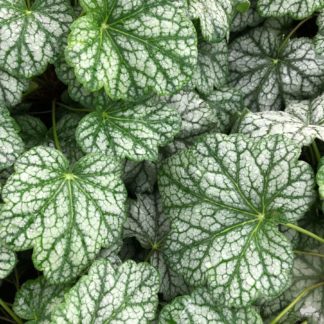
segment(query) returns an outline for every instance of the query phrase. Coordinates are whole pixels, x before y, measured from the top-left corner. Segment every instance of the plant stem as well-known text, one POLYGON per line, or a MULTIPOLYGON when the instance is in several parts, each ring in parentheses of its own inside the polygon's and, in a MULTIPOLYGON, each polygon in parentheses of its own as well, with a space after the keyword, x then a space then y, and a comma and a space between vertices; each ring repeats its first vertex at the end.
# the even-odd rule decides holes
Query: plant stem
POLYGON ((297 295, 295 299, 285 308, 278 314, 274 320, 272 320, 270 324, 275 324, 279 322, 297 303, 304 297, 313 290, 322 286, 324 286, 324 282, 319 282, 321 283, 318 283, 306 288, 297 295))
POLYGON ((285 38, 281 44, 278 50, 278 53, 282 53, 281 52, 285 47, 287 44, 289 40, 296 32, 302 25, 312 18, 312 16, 310 16, 299 22, 294 28, 285 38))
POLYGON ((19 324, 23 324, 22 320, 19 318, 17 316, 8 306, 1 298, 0 301, 0 306, 13 318, 15 322, 19 324))
POLYGON ((30 0, 24 0, 27 2, 25 2, 28 10, 32 9, 31 8, 31 5, 30 0))
POLYGON ((61 151, 61 148, 57 133, 56 116, 56 101, 55 98, 52 102, 52 123, 53 135, 55 147, 57 150, 61 151))
POLYGON ((319 257, 324 258, 324 254, 319 253, 311 251, 304 251, 294 250, 294 252, 295 254, 306 255, 319 257))
POLYGON ((281 225, 284 225, 290 228, 295 230, 296 231, 306 235, 313 238, 314 239, 324 244, 324 238, 321 237, 309 231, 294 224, 288 223, 284 223, 281 225))
POLYGON ((320 152, 316 143, 316 140, 313 141, 311 146, 317 161, 318 164, 321 158, 321 156, 320 152))
POLYGON ((59 106, 73 112, 93 112, 94 110, 83 108, 73 108, 61 103, 57 103, 58 105, 59 106))

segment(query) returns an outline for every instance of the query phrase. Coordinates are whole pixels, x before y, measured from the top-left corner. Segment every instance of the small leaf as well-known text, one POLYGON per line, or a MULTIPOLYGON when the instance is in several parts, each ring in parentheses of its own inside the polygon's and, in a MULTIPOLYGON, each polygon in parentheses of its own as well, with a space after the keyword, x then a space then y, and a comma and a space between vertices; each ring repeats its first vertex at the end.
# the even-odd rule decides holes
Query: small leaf
POLYGON ((0 0, 0 66, 12 75, 19 75, 28 78, 42 73, 46 68, 49 63, 53 63, 56 57, 61 50, 62 40, 69 29, 69 26, 73 19, 73 12, 68 0, 35 0, 29 9, 25 1, 19 0, 0 0))
POLYGON ((66 285, 53 285, 46 281, 44 277, 39 277, 34 280, 29 280, 23 284, 16 294, 13 309, 16 314, 21 318, 27 320, 27 323, 32 324, 50 323, 51 313, 55 307, 64 301, 64 294, 67 293, 70 287, 66 285))
POLYGON ((159 322, 161 324, 167 324, 174 323, 178 324, 182 323, 191 324, 206 324, 210 323, 225 324, 263 324, 262 320, 259 314, 252 307, 235 309, 227 308, 223 306, 215 304, 212 300, 212 296, 204 289, 198 289, 190 295, 178 297, 162 309, 159 322))
POLYGON ((181 277, 171 270, 166 263, 164 253, 164 243, 166 235, 170 232, 170 223, 163 211, 159 194, 150 195, 145 195, 137 194, 137 201, 131 201, 130 206, 130 214, 124 226, 124 237, 135 237, 144 248, 149 250, 148 254, 150 263, 158 270, 161 282, 160 291, 163 295, 165 300, 170 300, 176 296, 187 293, 189 289, 181 277))
POLYGON ((228 53, 227 44, 224 40, 220 42, 215 44, 211 44, 204 42, 201 43, 199 47, 198 62, 198 66, 191 82, 192 86, 196 88, 200 92, 204 94, 208 94, 212 92, 215 88, 219 89, 226 84, 228 75, 228 53))
POLYGON ((324 7, 324 0, 270 0, 272 1, 266 0, 258 0, 258 9, 261 15, 266 17, 275 16, 281 16, 288 15, 295 19, 302 19, 307 17, 317 10, 324 7))
POLYGON ((165 104, 152 102, 149 101, 135 106, 131 104, 118 102, 112 103, 109 107, 98 106, 97 111, 89 114, 82 119, 77 129, 76 134, 77 141, 84 152, 106 152, 110 150, 118 157, 126 157, 132 160, 138 161, 145 160, 156 160, 158 157, 158 147, 165 145, 172 140, 174 136, 180 129, 181 121, 177 111, 165 104))
POLYGON ((11 251, 0 243, 0 279, 3 279, 8 276, 15 266, 16 264, 16 258, 15 253, 11 251))
POLYGON ((246 106, 254 111, 275 110, 280 110, 283 104, 284 99, 292 97, 296 99, 308 97, 316 95, 321 89, 324 76, 324 61, 315 55, 314 47, 310 40, 305 38, 292 39, 283 48, 281 36, 277 32, 270 29, 257 28, 233 41, 230 47, 230 54, 229 58, 231 75, 231 84, 243 92, 246 106))
POLYGON ((0 237, 10 246, 17 250, 34 247, 33 261, 37 269, 44 271, 45 277, 54 283, 70 281, 79 274, 90 262, 94 260, 101 247, 108 247, 114 244, 119 238, 125 218, 125 189, 121 180, 121 165, 113 158, 99 154, 87 155, 70 167, 66 158, 59 151, 46 147, 39 146, 25 153, 15 164, 15 172, 8 180, 2 192, 5 204, 0 213, 0 237))
POLYGON ((252 137, 262 137, 266 135, 282 134, 294 141, 302 146, 309 146, 316 138, 324 141, 324 95, 322 95, 314 100, 294 101, 289 102, 288 106, 284 112, 279 112, 269 111, 257 113, 247 113, 240 122, 238 129, 238 132, 252 137))
POLYGON ((278 223, 296 222, 307 212, 314 200, 314 178, 311 166, 299 160, 300 148, 282 136, 273 136, 255 140, 239 135, 228 136, 220 134, 211 134, 202 139, 189 150, 185 150, 165 161, 160 171, 159 186, 166 213, 172 220, 171 232, 167 239, 165 250, 170 266, 190 283, 195 286, 207 284, 218 303, 239 307, 249 304, 261 296, 273 297, 280 293, 289 279, 292 266, 293 256, 290 243, 278 230, 278 223))
MULTIPOLYGON (((26 91, 29 85, 29 81, 23 78, 18 78, 8 73, 1 68, 0 69, 0 103, 4 104, 5 106, 9 107, 13 106, 21 102, 23 92, 26 91)), ((1 32, 1 26, 0 28, 0 34, 1 32)), ((1 13, 1 8, 0 11, 1 13)))
POLYGON ((47 135, 48 130, 44 123, 38 118, 30 115, 24 114, 26 115, 19 115, 15 117, 17 123, 21 130, 20 135, 23 140, 25 144, 25 149, 29 149, 36 146, 41 145, 46 143, 47 135))
POLYGON ((22 140, 18 134, 19 128, 15 121, 10 116, 9 112, 4 106, 0 106, 0 171, 7 168, 12 165, 19 156, 24 150, 24 144, 22 140))
POLYGON ((77 78, 89 91, 97 91, 103 88, 111 98, 128 100, 137 99, 152 90, 159 94, 167 94, 183 87, 192 76, 197 60, 196 34, 193 25, 180 9, 169 0, 141 0, 132 3, 119 0, 107 2, 100 2, 92 0, 83 0, 81 4, 86 14, 75 21, 68 39, 68 46, 66 50, 67 63, 73 67, 77 78))
POLYGON ((123 264, 116 270, 107 260, 99 260, 92 264, 88 275, 82 277, 79 281, 70 291, 66 298, 65 303, 56 309, 52 317, 52 323, 120 323, 147 323, 154 318, 158 302, 159 277, 154 268, 145 263, 136 264, 134 261, 128 261, 123 264))
MULTIPOLYGON (((298 253, 294 261, 293 276, 292 284, 290 286, 284 293, 276 298, 272 301, 264 301, 261 305, 261 310, 265 318, 272 317, 287 306, 301 293, 306 289, 308 289, 308 293, 303 296, 286 315, 294 314, 296 324, 300 320, 307 320, 307 323, 315 324, 324 322, 324 310, 323 306, 324 302, 324 248, 319 249, 310 251, 305 251, 305 253, 298 253)), ((278 322, 283 324, 287 322, 287 315, 278 322)))

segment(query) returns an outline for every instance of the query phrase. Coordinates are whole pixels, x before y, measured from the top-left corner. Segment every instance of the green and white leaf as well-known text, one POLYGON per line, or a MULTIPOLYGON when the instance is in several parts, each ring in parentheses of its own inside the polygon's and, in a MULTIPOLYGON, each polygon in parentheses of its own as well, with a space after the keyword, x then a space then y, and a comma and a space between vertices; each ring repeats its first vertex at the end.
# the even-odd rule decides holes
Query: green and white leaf
POLYGON ((315 47, 316 51, 319 55, 324 56, 324 11, 321 11, 317 18, 318 32, 316 36, 315 37, 315 47))
POLYGON ((81 121, 76 132, 76 139, 83 151, 88 153, 95 152, 103 152, 112 151, 117 157, 126 158, 137 161, 146 160, 156 160, 158 157, 158 147, 163 146, 172 141, 173 137, 179 132, 181 125, 181 120, 177 111, 168 105, 151 101, 147 101, 143 103, 135 105, 121 102, 113 103, 109 106, 98 106, 96 111, 85 116, 81 121))
POLYGON ((262 320, 260 316, 253 307, 234 309, 215 304, 210 294, 206 289, 200 288, 192 293, 191 295, 183 296, 177 298, 163 308, 160 315, 159 323, 164 324, 174 323, 177 324, 197 324, 195 323, 204 324, 214 323, 221 324, 263 324, 262 320))
POLYGON ((171 93, 182 88, 191 78, 195 69, 197 60, 197 41, 194 26, 181 10, 170 0, 141 0, 134 2, 119 0, 107 2, 88 0, 83 0, 81 4, 86 14, 75 21, 68 39, 68 46, 65 53, 67 63, 73 67, 78 81, 90 91, 97 91, 103 88, 111 98, 128 100, 136 99, 151 91, 162 95, 171 93))
POLYGON ((47 139, 47 134, 48 130, 44 123, 39 118, 26 114, 22 115, 15 116, 15 119, 20 129, 20 136, 24 142, 26 150, 36 146, 45 144, 47 139))
POLYGON ((88 275, 82 277, 76 285, 72 288, 67 296, 64 304, 56 309, 52 317, 52 323, 99 323, 147 323, 154 318, 158 302, 159 277, 156 271, 153 267, 146 263, 137 264, 133 261, 128 261, 121 265, 117 270, 106 260, 97 260, 91 267, 88 275))
POLYGON ((289 102, 285 111, 268 111, 256 113, 247 113, 240 122, 238 128, 238 132, 252 137, 262 137, 267 135, 282 134, 299 144, 301 146, 308 146, 316 139, 324 140, 324 94, 313 100, 295 101, 289 102))
MULTIPOLYGON (((324 323, 324 249, 320 247, 320 249, 297 254, 294 262, 293 275, 293 280, 291 286, 281 295, 272 301, 265 301, 261 308, 262 313, 265 318, 273 316, 287 306, 301 293, 306 290, 309 290, 287 314, 288 316, 292 313, 300 318, 298 320, 307 320, 307 323, 312 324, 324 323)), ((278 323, 287 323, 287 315, 278 323)))
POLYGON ((200 93, 207 94, 211 93, 215 88, 219 89, 225 85, 227 81, 229 71, 228 70, 228 53, 227 44, 225 40, 218 43, 212 44, 205 42, 201 42, 199 46, 198 59, 198 66, 194 74, 191 82, 192 86, 197 89, 200 93))
POLYGON ((316 178, 317 184, 319 188, 319 193, 321 200, 324 200, 324 164, 322 164, 324 160, 324 157, 322 157, 319 164, 320 166, 317 172, 316 178))
MULTIPOLYGON (((57 123, 57 131, 58 137, 63 154, 67 157, 70 163, 74 163, 84 156, 84 154, 81 149, 76 140, 76 135, 75 135, 77 127, 79 123, 83 116, 78 114, 72 113, 67 113, 61 117, 61 119, 57 123)), ((52 135, 52 129, 51 131, 51 137, 52 135)))
POLYGON ((1 103, 8 107, 13 106, 21 102, 23 92, 26 91, 29 85, 29 81, 27 79, 21 78, 16 77, 10 74, 1 68, 0 69, 0 103, 1 103))
POLYGON ((10 250, 6 247, 1 244, 1 241, 0 243, 0 279, 3 279, 8 276, 15 266, 16 264, 16 257, 15 253, 10 250))
POLYGON ((24 144, 22 140, 19 135, 19 128, 14 120, 10 115, 8 111, 4 106, 0 106, 0 171, 9 167, 10 167, 24 150, 24 144))
POLYGON ((148 161, 136 162, 127 160, 125 163, 125 166, 123 179, 127 187, 131 192, 136 193, 152 193, 155 185, 157 181, 157 174, 161 158, 160 155, 157 161, 148 161))
POLYGON ((282 37, 277 32, 270 29, 257 28, 233 41, 230 47, 230 54, 229 58, 231 75, 230 76, 232 85, 243 92, 246 106, 254 111, 276 110, 280 110, 285 99, 296 99, 314 96, 321 90, 324 74, 324 60, 316 56, 313 45, 309 39, 303 38, 297 38, 290 40, 281 50, 282 37))
POLYGON ((189 289, 182 278, 171 270, 166 263, 164 252, 164 242, 166 237, 170 230, 170 222, 163 211, 159 194, 155 193, 156 194, 140 194, 136 195, 137 199, 136 201, 132 200, 130 204, 130 213, 124 226, 124 237, 135 237, 145 249, 149 250, 148 253, 148 261, 158 270, 160 277, 160 291, 163 295, 165 300, 170 300, 179 295, 187 293, 189 289))
POLYGON ((107 103, 111 100, 109 98, 103 89, 99 91, 91 92, 82 86, 77 80, 72 67, 71 67, 66 63, 65 59, 62 54, 55 64, 55 69, 57 76, 62 82, 68 86, 68 93, 71 99, 79 103, 85 107, 92 108, 96 107, 97 103, 103 104, 107 103))
POLYGON ((180 274, 193 286, 207 285, 219 303, 240 307, 251 303, 261 296, 274 297, 282 291, 290 277, 293 259, 292 247, 286 237, 279 232, 278 227, 280 223, 295 223, 307 212, 314 200, 314 177, 312 169, 307 163, 299 161, 300 147, 281 136, 271 136, 258 140, 239 135, 210 134, 188 150, 183 151, 165 161, 160 171, 159 186, 166 214, 172 219, 172 228, 165 247, 165 251, 171 268, 180 274))
POLYGON ((42 73, 46 68, 49 63, 53 63, 62 49, 62 40, 68 31, 69 27, 73 20, 73 12, 69 0, 35 0, 29 9, 25 1, 19 0, 0 0, 0 66, 9 73, 15 75, 19 75, 28 78, 42 73))
POLYGON ((302 19, 312 15, 315 11, 319 9, 324 7, 324 0, 258 0, 258 9, 261 15, 265 17, 273 17, 289 15, 291 17, 295 19, 302 19))
POLYGON ((102 247, 108 247, 114 244, 119 238, 125 218, 125 205, 126 195, 124 186, 121 179, 122 171, 120 163, 113 158, 100 154, 87 155, 71 166, 62 153, 52 148, 39 146, 27 152, 16 161, 15 172, 7 181, 2 193, 5 204, 0 213, 0 236, 5 243, 17 250, 27 249, 34 247, 33 261, 38 270, 43 270, 46 278, 55 283, 70 281, 74 278, 93 261, 102 247))
POLYGON ((40 324, 51 323, 51 313, 58 305, 64 302, 64 294, 68 292, 71 286, 66 285, 53 285, 46 281, 44 277, 39 277, 34 280, 29 280, 23 284, 16 294, 13 309, 16 314, 21 318, 27 320, 27 323, 32 324, 40 324))

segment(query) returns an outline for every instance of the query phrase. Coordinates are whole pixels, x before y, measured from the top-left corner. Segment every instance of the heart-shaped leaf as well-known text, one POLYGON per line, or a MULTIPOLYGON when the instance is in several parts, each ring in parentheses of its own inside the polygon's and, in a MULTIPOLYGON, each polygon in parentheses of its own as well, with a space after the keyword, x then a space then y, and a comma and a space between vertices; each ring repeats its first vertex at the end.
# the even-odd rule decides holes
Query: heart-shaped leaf
POLYGON ((94 323, 147 323, 154 318, 158 302, 159 279, 157 273, 154 268, 146 263, 137 264, 133 261, 128 261, 123 264, 116 270, 107 260, 99 260, 92 264, 88 275, 82 277, 79 281, 70 291, 66 297, 65 303, 54 311, 52 318, 52 323, 94 323))
POLYGON ((41 146, 32 149, 19 158, 15 165, 15 172, 7 181, 2 193, 5 204, 0 213, 0 237, 10 246, 17 250, 26 249, 34 247, 33 261, 38 270, 44 270, 45 276, 53 282, 63 282, 71 280, 78 275, 90 262, 94 260, 101 247, 108 247, 114 244, 119 238, 125 218, 125 203, 126 195, 124 186, 120 178, 122 173, 121 165, 113 158, 100 154, 87 155, 71 167, 66 158, 57 150, 41 146))
POLYGON ((287 281, 290 277, 293 259, 293 255, 290 243, 278 230, 278 224, 282 223, 297 222, 309 208, 314 200, 314 176, 311 167, 304 162, 298 160, 300 149, 297 145, 281 136, 271 136, 258 140, 239 135, 213 134, 206 136, 189 150, 185 150, 165 161, 160 172, 159 185, 166 213, 172 220, 171 232, 167 240, 165 250, 170 266, 190 283, 195 286, 207 284, 218 302, 239 307, 250 303, 260 296, 274 297, 283 290, 287 281))
POLYGON ((324 59, 316 57, 313 44, 309 39, 303 38, 296 38, 288 41, 287 45, 282 46, 282 38, 274 30, 262 28, 258 28, 234 40, 230 46, 230 56, 229 56, 232 85, 241 90, 245 97, 245 105, 254 111, 275 110, 280 110, 283 104, 284 99, 292 97, 296 99, 308 97, 316 95, 321 89, 324 76, 324 59))
POLYGON ((96 111, 84 117, 81 121, 77 129, 76 134, 77 141, 84 152, 90 153, 93 152, 106 152, 110 150, 118 157, 126 157, 132 160, 138 161, 145 160, 156 160, 158 157, 158 147, 166 144, 172 140, 175 135, 179 132, 181 124, 180 116, 172 106, 152 101, 147 101, 135 106, 132 104, 119 102, 110 104, 110 106, 98 106, 96 111))
POLYGON ((23 284, 16 294, 13 309, 16 314, 21 318, 27 320, 27 323, 32 324, 41 324, 50 323, 51 313, 57 305, 64 302, 64 295, 71 287, 67 285, 53 285, 46 281, 44 277, 39 277, 34 280, 29 280, 23 284))
POLYGON ((261 15, 266 17, 273 16, 281 16, 288 15, 295 19, 302 19, 311 15, 315 11, 319 9, 324 7, 324 1, 322 0, 262 0, 258 0, 258 9, 261 15))
POLYGON ((198 289, 190 295, 179 297, 173 300, 171 304, 166 305, 161 311, 159 323, 164 324, 176 323, 177 324, 183 323, 190 324, 197 324, 195 323, 204 324, 212 323, 223 324, 263 324, 262 320, 259 314, 252 307, 237 309, 228 308, 221 305, 219 306, 212 301, 212 297, 208 291, 204 289, 198 289))
POLYGON ((167 94, 181 88, 191 78, 196 65, 197 58, 196 35, 193 25, 180 9, 169 0, 142 0, 134 2, 126 2, 121 0, 111 1, 82 0, 81 4, 86 14, 75 21, 68 39, 68 46, 66 52, 67 63, 73 67, 78 81, 91 91, 96 91, 104 88, 106 92, 111 98, 128 100, 137 98, 152 90, 159 94, 167 94))
POLYGON ((299 145, 304 146, 310 145, 316 137, 317 138, 324 141, 324 94, 312 101, 308 100, 297 102, 299 101, 290 102, 284 112, 278 112, 270 111, 255 113, 247 113, 242 119, 238 128, 238 132, 253 137, 262 137, 266 135, 282 134, 298 143, 299 145))
POLYGON ((184 294, 188 292, 188 287, 184 282, 182 278, 171 270, 166 263, 164 253, 164 242, 166 237, 170 230, 170 222, 163 212, 159 194, 155 193, 150 195, 137 194, 137 201, 131 201, 130 208, 130 213, 124 228, 124 233, 125 237, 135 237, 145 249, 148 249, 148 261, 157 269, 160 275, 160 291, 163 295, 165 300, 170 300, 178 295, 184 294))
POLYGON ((15 266, 16 262, 16 258, 15 253, 11 251, 0 243, 0 279, 3 279, 9 275, 12 270, 15 266))
POLYGON ((68 31, 73 18, 73 12, 69 0, 35 0, 30 7, 26 6, 28 2, 20 0, 0 0, 0 66, 12 75, 19 75, 28 78, 43 72, 49 63, 53 63, 59 53, 62 49, 62 40, 68 31))
POLYGON ((18 134, 19 128, 15 121, 10 117, 8 110, 4 107, 0 105, 0 171, 12 165, 19 156, 24 150, 24 144, 22 140, 18 134))

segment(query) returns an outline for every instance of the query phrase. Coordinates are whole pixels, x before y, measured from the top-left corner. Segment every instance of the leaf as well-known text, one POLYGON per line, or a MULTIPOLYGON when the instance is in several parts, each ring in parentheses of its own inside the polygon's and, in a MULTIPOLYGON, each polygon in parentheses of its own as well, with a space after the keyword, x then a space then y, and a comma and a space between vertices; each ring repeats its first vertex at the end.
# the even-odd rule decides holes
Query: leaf
POLYGON ((197 60, 196 35, 193 25, 177 6, 168 0, 141 0, 131 3, 119 0, 111 2, 100 2, 92 0, 83 0, 81 4, 86 14, 75 21, 68 39, 68 46, 65 53, 67 63, 73 67, 78 81, 84 85, 89 91, 97 91, 103 88, 111 98, 116 99, 134 100, 151 91, 161 94, 168 94, 180 89, 187 83, 192 76, 197 60))
POLYGON ((321 199, 323 200, 324 198, 324 164, 320 164, 324 162, 324 158, 321 158, 319 165, 321 165, 320 166, 317 172, 316 179, 317 184, 319 188, 319 194, 321 199))
POLYGON ((25 144, 25 147, 27 150, 38 145, 42 145, 46 143, 47 135, 47 128, 43 122, 39 118, 26 114, 22 115, 15 116, 15 119, 20 129, 20 135, 25 144))
POLYGON ((22 140, 19 135, 19 130, 18 126, 15 122, 10 116, 9 112, 4 106, 0 106, 0 171, 9 167, 10 167, 24 150, 24 145, 22 140))
MULTIPOLYGON (((264 317, 272 317, 287 306, 301 293, 305 290, 307 290, 307 292, 291 310, 287 315, 293 314, 299 318, 295 321, 302 320, 307 320, 307 323, 314 324, 324 322, 324 311, 323 307, 324 301, 324 249, 320 248, 321 249, 298 253, 294 261, 293 276, 293 281, 289 288, 281 295, 272 301, 265 301, 260 307, 264 317)), ((287 317, 283 317, 279 323, 287 323, 287 317)))
POLYGON ((34 280, 29 280, 23 284, 21 288, 17 291, 13 307, 14 312, 21 318, 27 320, 27 323, 32 324, 50 323, 51 313, 55 307, 64 301, 64 295, 71 287, 67 285, 53 285, 46 281, 44 277, 39 277, 34 280))
POLYGON ((38 270, 43 270, 46 278, 55 283, 70 281, 95 259, 101 247, 108 247, 114 244, 119 238, 125 218, 125 202, 126 196, 125 189, 121 180, 121 165, 114 158, 98 154, 87 155, 70 167, 66 158, 59 151, 46 147, 39 146, 25 153, 15 164, 15 173, 8 180, 3 190, 3 199, 5 204, 0 213, 0 237, 10 246, 17 250, 27 249, 34 247, 33 261, 38 270))
POLYGON ((299 144, 301 146, 309 146, 316 138, 324 141, 324 95, 322 95, 313 100, 295 101, 291 101, 284 112, 270 111, 255 113, 247 113, 242 119, 238 128, 238 132, 253 137, 262 137, 266 135, 282 134, 299 144))
POLYGON ((297 160, 301 152, 297 145, 281 136, 271 136, 256 141, 241 135, 232 135, 213 134, 206 136, 189 150, 183 151, 165 161, 160 171, 159 186, 166 214, 172 219, 172 228, 165 247, 167 258, 172 269, 182 275, 193 286, 208 285, 218 303, 239 307, 249 304, 261 296, 274 297, 280 293, 289 279, 292 266, 293 256, 290 243, 278 230, 278 224, 282 223, 295 222, 302 217, 314 201, 314 177, 311 167, 304 162, 297 160))
POLYGON ((147 259, 159 272, 161 282, 160 291, 163 295, 165 300, 170 300, 177 296, 188 292, 189 288, 184 282, 182 278, 171 270, 166 263, 164 253, 164 243, 166 235, 170 232, 170 223, 163 211, 159 194, 155 193, 150 195, 138 194, 136 201, 132 200, 130 204, 130 214, 124 226, 124 237, 135 237, 144 248, 149 250, 147 259))
POLYGON ((261 15, 266 17, 275 16, 281 16, 288 15, 295 19, 302 19, 312 15, 312 13, 319 9, 324 7, 324 3, 323 0, 263 0, 258 0, 258 9, 261 15))
POLYGON ((158 302, 157 296, 159 285, 159 278, 154 268, 145 263, 136 264, 134 261, 128 261, 121 265, 117 270, 106 260, 99 260, 92 265, 87 276, 83 276, 76 285, 72 288, 67 296, 64 304, 56 309, 52 317, 52 323, 113 323, 147 323, 154 318, 158 302))
POLYGON ((158 147, 165 145, 170 142, 180 129, 181 121, 177 111, 165 104, 148 101, 135 106, 131 104, 119 102, 113 103, 109 106, 98 106, 97 111, 89 114, 82 119, 76 131, 76 139, 83 151, 88 153, 95 152, 100 152, 104 153, 111 149, 117 157, 126 157, 134 161, 149 160, 156 160, 158 157, 158 147))
POLYGON ((209 323, 226 324, 247 324, 245 323, 254 324, 259 324, 263 323, 261 318, 252 307, 237 309, 226 308, 226 307, 215 304, 212 300, 212 296, 204 289, 198 289, 190 295, 178 297, 169 304, 164 307, 161 312, 159 323, 163 324, 176 323, 197 324, 195 323, 205 324, 209 323))
POLYGON ((16 258, 15 253, 10 250, 4 246, 0 243, 0 279, 3 279, 8 276, 15 266, 16 264, 16 258))
POLYGON ((222 41, 215 44, 210 44, 202 41, 199 47, 198 62, 198 66, 193 76, 192 86, 197 89, 200 93, 207 94, 211 93, 215 88, 219 89, 226 84, 228 75, 228 52, 227 45, 226 41, 222 41))
MULTIPOLYGON (((0 103, 1 103, 8 107, 13 106, 21 102, 23 92, 27 90, 29 83, 29 81, 23 78, 18 78, 8 73, 0 67, 0 103)), ((1 26, 0 28, 0 39, 1 37, 1 26)), ((1 7, 0 9, 0 15, 1 13, 1 7)), ((0 51, 1 54, 1 48, 0 51)))
POLYGON ((318 55, 324 56, 324 11, 321 11, 317 18, 318 32, 316 36, 315 37, 315 49, 318 55))
POLYGON ((322 84, 324 75, 323 70, 324 63, 323 59, 316 57, 313 45, 309 39, 303 38, 293 39, 288 42, 286 46, 281 45, 281 36, 277 32, 270 29, 257 28, 233 41, 230 47, 230 54, 229 58, 231 75, 231 85, 242 91, 244 95, 247 107, 254 111, 275 110, 280 110, 283 104, 284 99, 293 97, 295 99, 308 97, 316 95, 320 91, 322 84))
POLYGON ((15 75, 19 75, 28 78, 40 74, 45 71, 48 64, 53 63, 61 49, 61 41, 69 30, 69 26, 73 19, 73 12, 68 0, 35 0, 29 9, 25 1, 17 0, 0 0, 0 41, 1 45, 0 52, 0 66, 9 73, 15 75))

